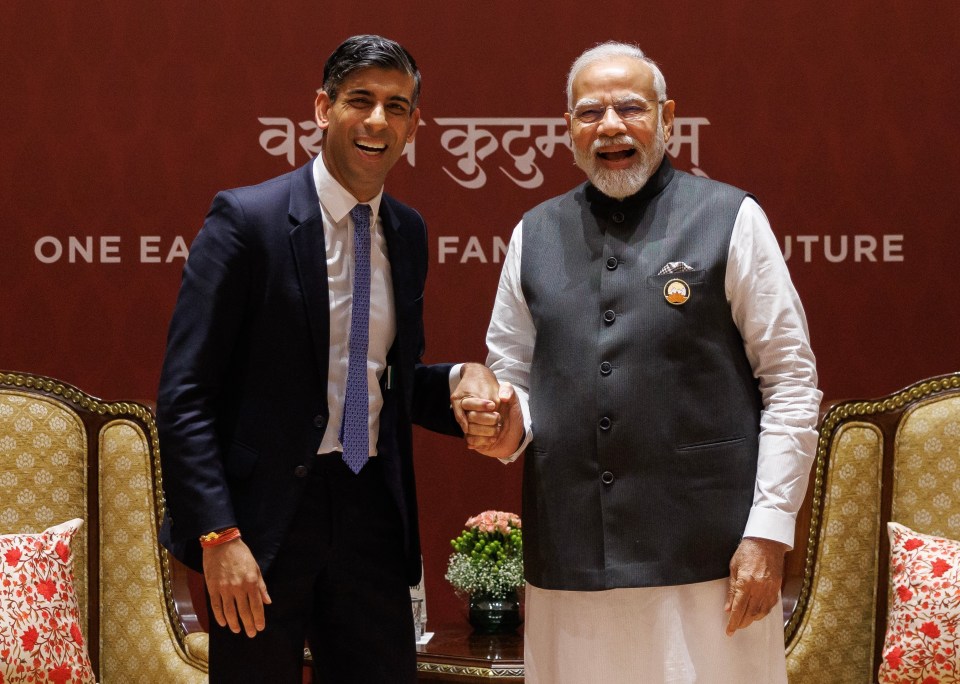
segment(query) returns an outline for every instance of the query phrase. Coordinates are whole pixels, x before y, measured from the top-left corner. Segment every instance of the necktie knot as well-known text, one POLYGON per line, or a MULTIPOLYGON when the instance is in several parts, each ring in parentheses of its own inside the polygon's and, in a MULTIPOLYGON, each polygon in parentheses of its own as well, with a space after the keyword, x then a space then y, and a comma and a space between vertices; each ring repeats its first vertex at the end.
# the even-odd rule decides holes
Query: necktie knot
POLYGON ((370 205, 360 203, 356 205, 351 209, 350 214, 354 222, 355 231, 364 230, 369 230, 370 205))

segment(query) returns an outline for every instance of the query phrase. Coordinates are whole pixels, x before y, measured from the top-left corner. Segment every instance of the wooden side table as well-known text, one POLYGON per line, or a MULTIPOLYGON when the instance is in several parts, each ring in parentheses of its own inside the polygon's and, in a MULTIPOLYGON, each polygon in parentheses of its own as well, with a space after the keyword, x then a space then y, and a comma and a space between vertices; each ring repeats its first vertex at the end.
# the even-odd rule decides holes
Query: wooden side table
POLYGON ((417 647, 418 682, 426 682, 456 684, 486 682, 491 681, 517 683, 524 681, 522 626, 517 633, 508 635, 476 635, 467 623, 447 625, 427 630, 435 632, 428 644, 417 647))

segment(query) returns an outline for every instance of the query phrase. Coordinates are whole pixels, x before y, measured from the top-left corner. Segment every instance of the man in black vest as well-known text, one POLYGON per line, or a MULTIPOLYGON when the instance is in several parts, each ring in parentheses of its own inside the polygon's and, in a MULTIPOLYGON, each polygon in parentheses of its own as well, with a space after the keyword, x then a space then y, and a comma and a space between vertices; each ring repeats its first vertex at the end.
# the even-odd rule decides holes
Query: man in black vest
POLYGON ((523 499, 524 549, 527 582, 526 670, 527 682, 785 682, 782 619, 777 608, 784 554, 793 544, 795 516, 803 497, 814 451, 820 395, 803 310, 765 215, 751 196, 736 188, 675 170, 663 153, 672 133, 675 107, 659 68, 634 46, 608 42, 582 54, 569 73, 567 121, 576 161, 590 181, 527 212, 513 233, 487 337, 488 362, 502 384, 515 386, 515 396, 503 402, 504 431, 497 445, 480 451, 507 460, 525 449, 523 499))

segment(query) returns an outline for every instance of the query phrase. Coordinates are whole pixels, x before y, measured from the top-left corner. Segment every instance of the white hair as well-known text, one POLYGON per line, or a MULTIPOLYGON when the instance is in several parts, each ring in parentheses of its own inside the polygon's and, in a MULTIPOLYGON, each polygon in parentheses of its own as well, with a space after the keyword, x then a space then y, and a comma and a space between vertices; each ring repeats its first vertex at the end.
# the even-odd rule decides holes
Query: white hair
POLYGON ((567 89, 568 109, 572 110, 574 106, 573 97, 573 83, 575 79, 584 68, 599 61, 612 57, 628 57, 642 62, 648 65, 653 74, 655 92, 658 100, 662 101, 666 100, 666 84, 665 79, 661 71, 654 61, 648 58, 638 46, 630 44, 612 41, 608 41, 585 51, 574 61, 569 71, 567 79, 567 89))

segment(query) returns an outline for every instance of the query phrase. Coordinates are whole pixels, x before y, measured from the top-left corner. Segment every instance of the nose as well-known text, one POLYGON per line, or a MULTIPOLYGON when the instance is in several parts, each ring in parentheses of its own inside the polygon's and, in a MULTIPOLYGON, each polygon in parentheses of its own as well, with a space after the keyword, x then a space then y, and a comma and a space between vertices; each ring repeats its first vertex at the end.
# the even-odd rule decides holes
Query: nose
POLYGON ((383 105, 378 103, 371 109, 366 121, 367 126, 372 129, 381 129, 386 127, 387 123, 385 115, 385 111, 383 105))
POLYGON ((605 107, 603 115, 598 126, 597 134, 614 135, 626 130, 625 124, 613 107, 609 105, 605 107))

